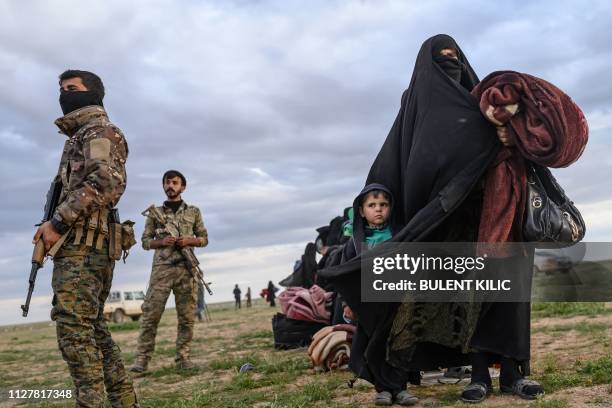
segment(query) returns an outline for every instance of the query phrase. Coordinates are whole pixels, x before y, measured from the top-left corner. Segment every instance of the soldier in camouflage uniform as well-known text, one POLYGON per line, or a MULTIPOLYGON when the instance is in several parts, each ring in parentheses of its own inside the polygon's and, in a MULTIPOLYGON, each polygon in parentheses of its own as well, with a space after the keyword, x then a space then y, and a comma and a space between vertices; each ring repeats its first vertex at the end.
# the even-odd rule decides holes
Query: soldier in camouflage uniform
POLYGON ((138 373, 145 372, 154 350, 157 328, 170 292, 174 291, 178 324, 175 359, 177 366, 182 369, 192 368, 193 364, 190 360, 190 343, 192 339, 197 301, 197 291, 198 283, 187 268, 179 248, 184 246, 203 247, 208 244, 208 238, 200 210, 196 207, 185 203, 181 198, 181 194, 186 188, 186 178, 177 170, 168 170, 162 178, 163 187, 168 199, 161 207, 157 207, 165 219, 165 226, 152 217, 147 217, 144 231, 142 235, 142 245, 145 250, 155 249, 152 272, 146 296, 142 307, 143 313, 137 349, 137 359, 131 370, 138 373))
POLYGON ((128 155, 128 148, 122 132, 110 122, 102 104, 104 88, 100 78, 90 72, 70 70, 60 76, 60 104, 65 115, 54 122, 67 138, 56 178, 62 181, 62 190, 58 206, 51 220, 40 226, 34 237, 34 242, 42 239, 48 251, 56 242, 60 248, 53 258, 54 265, 52 283, 54 294, 51 318, 55 321, 59 348, 69 368, 76 390, 76 405, 80 407, 103 407, 105 403, 105 388, 112 407, 138 407, 132 382, 124 367, 119 348, 112 339, 103 316, 104 303, 109 293, 113 276, 114 260, 109 259, 108 232, 108 213, 118 202, 126 187, 125 163, 128 155), (62 235, 66 239, 60 244, 62 235))

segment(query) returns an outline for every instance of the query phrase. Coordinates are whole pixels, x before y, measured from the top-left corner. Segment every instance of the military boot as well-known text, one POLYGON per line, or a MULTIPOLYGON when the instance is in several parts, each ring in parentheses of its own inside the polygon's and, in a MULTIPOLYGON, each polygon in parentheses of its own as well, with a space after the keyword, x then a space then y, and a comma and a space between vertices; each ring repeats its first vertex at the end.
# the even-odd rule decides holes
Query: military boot
POLYGON ((148 358, 143 356, 139 356, 134 364, 130 369, 131 372, 138 373, 143 373, 147 371, 149 359, 148 358))
POLYGON ((187 358, 188 359, 180 359, 176 360, 176 365, 177 369, 182 370, 191 370, 196 368, 197 367, 191 360, 187 358))

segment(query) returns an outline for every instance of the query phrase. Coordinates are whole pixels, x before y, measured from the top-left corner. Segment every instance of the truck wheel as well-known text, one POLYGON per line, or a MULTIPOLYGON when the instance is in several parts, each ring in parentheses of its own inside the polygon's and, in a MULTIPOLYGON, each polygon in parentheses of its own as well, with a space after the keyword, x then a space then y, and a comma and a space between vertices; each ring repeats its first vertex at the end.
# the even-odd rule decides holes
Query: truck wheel
POLYGON ((140 319, 141 315, 132 315, 131 317, 132 321, 138 321, 140 319))
POLYGON ((121 323, 125 322, 126 318, 126 316, 122 309, 118 309, 114 311, 113 316, 113 322, 117 323, 121 323))

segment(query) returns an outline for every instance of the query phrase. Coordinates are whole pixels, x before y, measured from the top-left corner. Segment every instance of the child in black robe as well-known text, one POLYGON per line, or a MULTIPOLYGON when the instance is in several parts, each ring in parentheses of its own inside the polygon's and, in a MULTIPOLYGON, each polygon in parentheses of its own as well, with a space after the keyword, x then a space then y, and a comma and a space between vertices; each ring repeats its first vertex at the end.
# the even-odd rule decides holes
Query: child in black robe
MULTIPOLYGON (((394 402, 401 405, 413 405, 419 400, 407 391, 407 385, 409 373, 388 364, 385 360, 385 345, 376 344, 368 330, 368 326, 360 323, 360 315, 352 310, 359 310, 365 307, 371 310, 376 308, 377 304, 364 305, 359 298, 350 297, 344 301, 343 314, 344 319, 357 320, 357 329, 352 345, 349 366, 351 370, 374 385, 377 393, 374 401, 376 405, 390 405, 394 402), (366 353, 366 349, 375 350, 374 354, 366 353)), ((373 183, 365 186, 354 201, 353 206, 354 219, 353 224, 353 235, 345 245, 343 250, 342 261, 347 262, 356 257, 363 252, 391 239, 394 233, 399 229, 397 225, 391 223, 393 208, 393 196, 390 190, 382 184, 373 183)), ((367 315, 363 317, 367 319, 371 316, 367 315)))

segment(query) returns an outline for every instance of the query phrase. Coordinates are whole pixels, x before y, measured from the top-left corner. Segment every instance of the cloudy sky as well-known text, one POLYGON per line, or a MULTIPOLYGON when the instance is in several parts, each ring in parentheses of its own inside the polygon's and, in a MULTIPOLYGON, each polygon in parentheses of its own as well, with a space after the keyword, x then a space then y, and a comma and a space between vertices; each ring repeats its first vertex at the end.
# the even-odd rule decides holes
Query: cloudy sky
MULTIPOLYGON (((428 36, 446 32, 456 39, 481 77, 497 69, 513 69, 545 78, 567 92, 584 110, 591 128, 590 141, 580 162, 554 173, 586 217, 589 241, 612 240, 612 142, 608 136, 612 131, 612 49, 608 40, 612 9, 607 1, 462 2, 442 1, 170 1, 22 1, 1 0, 0 5, 0 170, 2 174, 0 216, 0 324, 22 323, 19 306, 25 296, 34 224, 40 220, 45 192, 56 170, 63 140, 52 123, 59 115, 57 75, 67 68, 92 70, 101 76, 107 89, 105 104, 112 121, 125 131, 129 145, 128 188, 119 205, 123 218, 135 220, 139 237, 144 223, 139 211, 164 199, 159 179, 167 168, 178 168, 189 178, 184 200, 202 208, 211 244, 199 253, 216 293, 208 302, 229 300, 234 282, 258 292, 269 279, 277 281, 289 274, 307 241, 315 238, 315 228, 325 224, 350 203, 363 184, 364 178, 396 115, 402 92, 408 85, 418 48, 428 36)), ((125 264, 116 265, 114 288, 146 289, 152 254, 137 248, 125 264)), ((29 321, 49 319, 51 264, 40 271, 29 321)))

